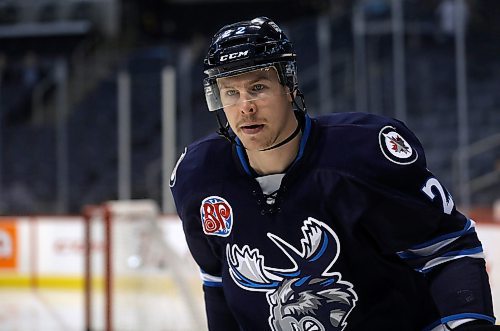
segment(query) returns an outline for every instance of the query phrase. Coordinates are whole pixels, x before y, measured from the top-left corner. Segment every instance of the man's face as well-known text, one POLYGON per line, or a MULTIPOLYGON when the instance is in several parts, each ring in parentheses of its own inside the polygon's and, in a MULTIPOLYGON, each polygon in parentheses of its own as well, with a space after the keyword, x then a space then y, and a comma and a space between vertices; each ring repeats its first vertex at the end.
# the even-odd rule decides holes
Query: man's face
POLYGON ((277 73, 274 67, 268 67, 233 76, 216 79, 220 92, 221 100, 224 107, 224 111, 231 128, 248 150, 260 150, 271 146, 287 138, 295 130, 296 122, 291 103, 292 100, 288 89, 280 84, 277 73))

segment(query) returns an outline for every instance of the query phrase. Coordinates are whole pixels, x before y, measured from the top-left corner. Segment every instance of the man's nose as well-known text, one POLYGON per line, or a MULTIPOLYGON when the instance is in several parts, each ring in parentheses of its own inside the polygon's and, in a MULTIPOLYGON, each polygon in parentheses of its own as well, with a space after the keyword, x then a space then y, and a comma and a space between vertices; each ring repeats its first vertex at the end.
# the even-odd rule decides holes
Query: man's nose
POLYGON ((239 107, 242 114, 251 113, 255 112, 256 111, 256 107, 254 101, 252 100, 244 100, 240 103, 239 107))

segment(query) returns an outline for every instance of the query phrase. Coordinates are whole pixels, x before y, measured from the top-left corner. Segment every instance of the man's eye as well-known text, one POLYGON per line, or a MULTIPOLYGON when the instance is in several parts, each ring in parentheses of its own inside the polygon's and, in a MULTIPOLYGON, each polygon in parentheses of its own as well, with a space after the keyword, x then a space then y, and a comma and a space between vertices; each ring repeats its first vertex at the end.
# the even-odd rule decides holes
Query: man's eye
POLYGON ((264 89, 266 87, 262 84, 255 84, 254 86, 253 84, 252 90, 255 91, 260 91, 264 89))
POLYGON ((238 92, 235 90, 227 90, 225 94, 228 96, 233 96, 237 94, 238 92))

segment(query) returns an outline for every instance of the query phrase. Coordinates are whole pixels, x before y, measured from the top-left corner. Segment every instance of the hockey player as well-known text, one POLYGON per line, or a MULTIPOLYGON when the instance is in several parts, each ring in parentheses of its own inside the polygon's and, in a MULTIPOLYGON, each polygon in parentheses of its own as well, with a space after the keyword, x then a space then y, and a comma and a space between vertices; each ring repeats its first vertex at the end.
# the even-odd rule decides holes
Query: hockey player
POLYGON ((489 330, 495 328, 491 294, 482 248, 475 231, 474 222, 456 210, 451 195, 427 168, 423 149, 414 134, 400 121, 364 113, 342 113, 313 118, 307 115, 303 96, 298 88, 295 51, 282 30, 268 18, 260 17, 223 27, 214 37, 205 60, 205 93, 209 110, 215 112, 220 127, 218 132, 187 147, 182 154, 171 177, 171 187, 191 253, 201 269, 209 329, 213 331, 248 331, 409 330, 489 330))

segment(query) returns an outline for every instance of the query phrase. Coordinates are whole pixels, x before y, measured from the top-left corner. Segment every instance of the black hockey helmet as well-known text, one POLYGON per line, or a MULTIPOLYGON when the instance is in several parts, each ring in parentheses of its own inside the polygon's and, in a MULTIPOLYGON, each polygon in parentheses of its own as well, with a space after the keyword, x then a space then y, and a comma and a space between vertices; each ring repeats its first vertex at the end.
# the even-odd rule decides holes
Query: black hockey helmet
POLYGON ((240 74, 250 71, 272 66, 276 69, 281 84, 289 88, 290 93, 295 92, 298 88, 296 64, 296 55, 292 44, 282 30, 270 19, 266 17, 260 17, 247 21, 243 21, 224 26, 214 36, 204 61, 204 72, 207 76, 204 80, 204 87, 209 111, 215 111, 223 108, 216 79, 240 74))

